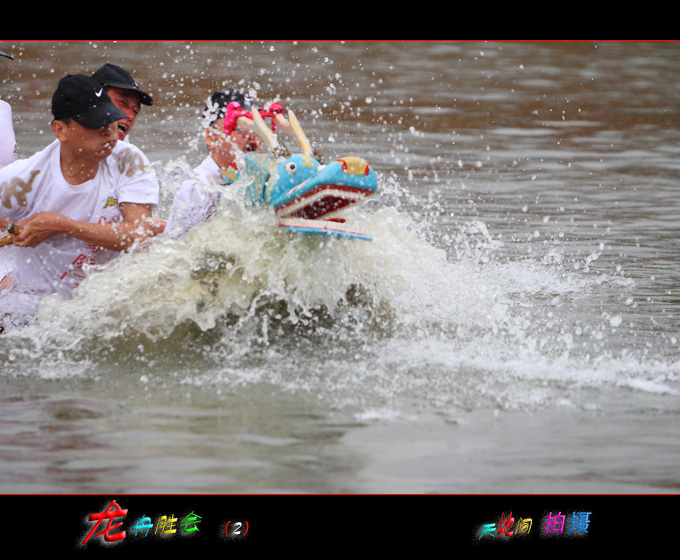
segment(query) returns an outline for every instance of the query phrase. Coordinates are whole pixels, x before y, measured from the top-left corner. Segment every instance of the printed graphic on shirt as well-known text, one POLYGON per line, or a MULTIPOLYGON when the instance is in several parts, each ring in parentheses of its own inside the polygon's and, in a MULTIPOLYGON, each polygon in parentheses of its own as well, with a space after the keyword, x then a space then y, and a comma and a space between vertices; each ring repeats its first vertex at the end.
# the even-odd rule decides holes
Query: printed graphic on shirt
POLYGON ((143 171, 146 169, 146 165, 143 159, 140 155, 130 150, 125 151, 115 155, 117 165, 119 172, 129 178, 133 177, 138 171, 143 171))
MULTIPOLYGON (((77 287, 86 277, 85 267, 97 264, 95 257, 96 254, 104 250, 104 248, 95 244, 87 244, 84 249, 74 260, 68 267, 68 269, 60 276, 60 280, 68 282, 73 289, 77 287)), ((108 220, 103 215, 98 221, 99 224, 115 223, 116 219, 108 220)))
POLYGON ((9 209, 13 207, 12 202, 12 198, 14 198, 18 206, 23 207, 27 204, 26 194, 31 192, 33 183, 35 178, 40 172, 38 169, 31 172, 29 182, 27 184, 23 179, 16 177, 10 181, 2 184, 0 184, 0 202, 4 207, 9 209))

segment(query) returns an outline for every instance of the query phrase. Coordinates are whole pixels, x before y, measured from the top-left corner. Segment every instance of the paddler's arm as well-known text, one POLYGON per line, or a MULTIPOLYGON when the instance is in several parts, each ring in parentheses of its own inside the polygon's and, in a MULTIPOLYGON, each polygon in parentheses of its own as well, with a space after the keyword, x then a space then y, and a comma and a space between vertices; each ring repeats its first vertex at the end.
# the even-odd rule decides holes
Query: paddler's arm
POLYGON ((3 218, 5 219, 0 219, 0 230, 6 230, 9 226, 9 219, 7 218, 3 218))
POLYGON ((97 246, 116 251, 124 251, 131 247, 135 241, 141 241, 163 231, 163 225, 159 223, 158 219, 152 217, 151 207, 143 204, 121 203, 120 208, 123 218, 121 222, 102 224, 76 221, 59 214, 48 212, 40 212, 16 223, 23 228, 14 238, 14 245, 21 247, 34 247, 53 236, 59 234, 67 235, 97 246))

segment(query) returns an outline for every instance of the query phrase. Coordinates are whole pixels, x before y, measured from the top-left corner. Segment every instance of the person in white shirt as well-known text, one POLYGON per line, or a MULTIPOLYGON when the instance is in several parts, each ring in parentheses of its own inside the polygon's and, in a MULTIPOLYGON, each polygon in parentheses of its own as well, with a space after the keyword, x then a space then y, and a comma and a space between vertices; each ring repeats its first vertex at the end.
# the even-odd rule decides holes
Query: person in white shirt
MULTIPOLYGON (((10 104, 0 99, 0 168, 13 162, 18 158, 16 139, 12 121, 12 109, 10 104)), ((1 51, 0 52, 0 58, 7 58, 13 61, 13 57, 1 51)))
POLYGON ((244 111, 251 111, 251 100, 239 90, 227 89, 212 94, 203 112, 203 137, 209 152, 208 156, 193 170, 195 176, 184 181, 175 195, 165 229, 172 236, 180 236, 199 223, 209 219, 220 196, 219 187, 230 184, 235 180, 237 168, 236 161, 239 153, 254 151, 259 151, 262 147, 262 141, 259 136, 232 123, 225 128, 225 115, 228 105, 233 102, 238 103, 244 111))
POLYGON ((102 85, 114 104, 125 114, 125 118, 118 121, 118 130, 119 140, 127 141, 131 131, 141 110, 141 105, 152 106, 153 100, 150 95, 141 90, 137 83, 128 71, 114 64, 106 63, 93 73, 92 77, 102 85))
MULTIPOLYGON (((91 75, 102 85, 114 104, 125 114, 125 118, 118 120, 118 139, 122 141, 129 141, 129 135, 141 110, 141 105, 152 106, 153 101, 150 95, 141 90, 137 83, 128 71, 114 64, 106 63, 91 75)), ((11 146, 16 144, 11 123, 11 107, 0 99, 0 167, 15 161, 18 156, 16 147, 10 151, 11 146)), ((0 281, 11 273, 12 260, 7 250, 2 250, 0 254, 0 281)), ((0 236, 8 226, 8 219, 3 219, 0 223, 0 236)), ((1 51, 0 55, 12 58, 1 51)), ((5 283, 9 282, 9 278, 5 283)))
POLYGON ((118 141, 117 121, 126 117, 113 103, 100 84, 89 75, 69 75, 61 79, 52 99, 53 129, 56 139, 46 148, 27 159, 22 159, 0 169, 0 219, 7 218, 18 227, 9 248, 13 262, 12 273, 0 281, 0 317, 7 314, 30 315, 36 311, 38 300, 49 293, 69 297, 86 275, 91 266, 104 264, 123 251, 159 232, 151 213, 159 198, 159 184, 144 154, 135 146, 118 141))
MULTIPOLYGON (((11 105, 0 98, 0 168, 1 168, 17 160, 18 156, 17 144, 12 119, 12 109, 11 105)), ((4 251, 0 251, 0 281, 11 272, 11 264, 4 251)), ((2 236, 8 225, 8 220, 0 220, 0 236, 2 236)), ((13 61, 13 57, 1 51, 0 50, 0 59, 5 57, 13 61)))

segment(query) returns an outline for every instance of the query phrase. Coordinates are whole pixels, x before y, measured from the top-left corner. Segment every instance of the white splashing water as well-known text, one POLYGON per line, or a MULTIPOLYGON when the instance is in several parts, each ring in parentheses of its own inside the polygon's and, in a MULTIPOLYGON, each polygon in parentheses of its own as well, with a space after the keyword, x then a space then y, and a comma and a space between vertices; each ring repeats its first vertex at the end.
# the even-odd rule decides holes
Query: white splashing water
MULTIPOLYGON (((587 265, 577 270, 563 266, 559 257, 511 260, 496 256, 503 246, 480 221, 465 223, 449 234, 450 244, 445 250, 425 240, 420 224, 393 206, 377 203, 353 210, 352 218, 374 238, 371 242, 295 234, 279 229, 271 208, 247 208, 237 187, 225 196, 220 214, 179 240, 160 238, 91 275, 68 301, 53 297, 43 299, 36 323, 12 335, 25 342, 8 350, 11 363, 38 363, 39 376, 52 378, 88 375, 89 363, 123 353, 151 370, 174 369, 184 384, 242 384, 266 382, 297 391, 318 393, 340 405, 367 401, 373 411, 386 399, 417 399, 434 406, 530 408, 554 405, 572 406, 587 393, 605 388, 633 390, 653 394, 675 394, 678 386, 678 364, 663 362, 648 363, 643 356, 622 350, 614 333, 622 329, 622 316, 592 317, 583 301, 624 286, 629 281, 613 276, 587 274, 587 265)), ((385 196, 393 195, 389 181, 383 181, 385 196)))

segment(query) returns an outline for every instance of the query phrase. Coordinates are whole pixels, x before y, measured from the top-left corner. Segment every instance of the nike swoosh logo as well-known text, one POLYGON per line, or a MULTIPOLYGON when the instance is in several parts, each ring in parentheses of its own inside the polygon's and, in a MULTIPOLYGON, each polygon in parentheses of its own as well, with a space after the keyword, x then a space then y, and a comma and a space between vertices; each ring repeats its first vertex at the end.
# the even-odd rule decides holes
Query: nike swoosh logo
POLYGON ((101 89, 97 92, 95 92, 95 94, 97 97, 101 97, 102 93, 103 93, 103 89, 101 89))

